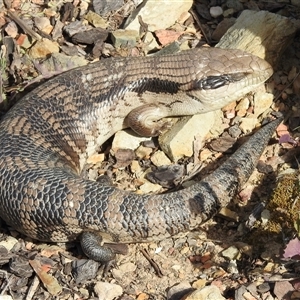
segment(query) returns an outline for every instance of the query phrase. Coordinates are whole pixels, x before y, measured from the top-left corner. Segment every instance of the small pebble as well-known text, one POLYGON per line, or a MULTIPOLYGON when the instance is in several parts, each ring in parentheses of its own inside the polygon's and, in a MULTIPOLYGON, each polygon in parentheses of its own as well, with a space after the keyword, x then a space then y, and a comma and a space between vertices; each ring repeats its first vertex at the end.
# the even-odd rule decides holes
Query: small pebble
POLYGON ((225 299, 221 294, 220 290, 216 286, 212 285, 210 286, 206 286, 191 293, 184 298, 186 300, 209 300, 207 299, 221 300, 225 299))
POLYGON ((222 256, 227 258, 231 260, 236 259, 239 255, 240 253, 238 249, 234 246, 230 246, 230 247, 226 249, 223 251, 222 252, 222 256))
POLYGON ((225 152, 229 150, 233 145, 236 141, 236 139, 231 137, 226 131, 221 137, 212 141, 209 145, 210 148, 215 151, 220 152, 225 152))
POLYGON ((81 283, 90 279, 94 279, 96 276, 100 265, 99 263, 92 260, 80 259, 81 260, 76 260, 71 262, 72 268, 72 274, 74 277, 76 284, 77 284, 81 283))
POLYGON ((265 282, 263 283, 258 286, 257 287, 257 291, 261 293, 265 293, 269 291, 270 290, 270 286, 269 283, 265 282))
POLYGON ((214 6, 216 7, 211 7, 210 10, 210 15, 214 18, 216 18, 222 15, 223 13, 223 9, 219 6, 214 6))
POLYGON ((231 260, 228 265, 227 270, 230 274, 239 274, 239 273, 236 260, 231 260))
POLYGON ((112 300, 117 298, 122 295, 123 291, 122 287, 116 284, 114 284, 106 282, 97 282, 94 288, 94 290, 98 297, 98 299, 112 300))
POLYGON ((237 124, 234 124, 236 125, 230 127, 228 130, 229 135, 233 138, 238 138, 240 136, 242 132, 240 128, 239 128, 237 124))
POLYGON ((258 172, 265 174, 269 174, 273 172, 274 172, 273 168, 272 166, 265 163, 261 161, 259 161, 257 165, 257 168, 258 172))
POLYGON ((189 282, 187 281, 183 281, 178 284, 173 286, 168 290, 167 295, 167 299, 171 299, 172 298, 179 299, 188 293, 193 290, 189 282), (176 295, 176 298, 174 296, 176 295))
POLYGON ((2 246, 8 250, 9 252, 18 242, 19 241, 15 238, 10 236, 8 236, 0 242, 0 246, 2 246))

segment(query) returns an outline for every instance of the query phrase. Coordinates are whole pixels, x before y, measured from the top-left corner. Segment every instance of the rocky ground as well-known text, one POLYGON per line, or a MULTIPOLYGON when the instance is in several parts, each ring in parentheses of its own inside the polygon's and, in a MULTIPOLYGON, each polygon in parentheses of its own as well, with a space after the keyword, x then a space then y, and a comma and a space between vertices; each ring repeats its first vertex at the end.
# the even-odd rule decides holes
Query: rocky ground
MULTIPOLYGON (((160 192, 179 188, 208 174, 238 147, 243 137, 259 127, 264 117, 271 111, 282 111, 286 121, 278 129, 266 150, 256 170, 237 198, 216 217, 203 225, 199 230, 156 243, 129 245, 129 254, 118 257, 117 266, 103 276, 103 271, 97 262, 87 260, 77 243, 62 245, 41 243, 22 236, 2 222, 0 233, 0 299, 117 299, 122 300, 139 299, 191 299, 300 299, 299 260, 298 168, 299 105, 300 85, 300 51, 299 34, 296 33, 276 66, 274 75, 260 91, 203 118, 201 124, 185 125, 182 130, 189 132, 194 128, 205 128, 206 132, 193 135, 191 141, 183 140, 184 144, 192 144, 179 155, 175 144, 171 154, 161 150, 161 140, 133 138, 129 131, 120 132, 102 148, 104 152, 90 158, 86 176, 94 180, 101 174, 109 175, 118 187, 140 193, 160 192), (176 165, 168 158, 173 155, 176 165)), ((1 71, 1 88, 0 109, 3 114, 23 95, 44 80, 61 72, 106 57, 148 55, 160 51, 171 53, 199 45, 215 45, 242 12, 247 9, 258 11, 264 10, 289 18, 299 29, 300 2, 296 0, 274 1, 221 0, 149 1, 142 4, 138 0, 112 1, 51 1, 35 0, 29 1, 7 0, 0 1, 1 51, 0 63, 1 71)), ((179 136, 190 136, 179 132, 179 136)))

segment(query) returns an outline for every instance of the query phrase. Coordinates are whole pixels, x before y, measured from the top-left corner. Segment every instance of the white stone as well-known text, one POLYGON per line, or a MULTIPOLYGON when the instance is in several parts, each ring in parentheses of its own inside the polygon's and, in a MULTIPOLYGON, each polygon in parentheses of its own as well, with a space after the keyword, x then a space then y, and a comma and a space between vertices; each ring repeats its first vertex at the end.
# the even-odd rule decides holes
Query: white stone
POLYGON ((273 96, 273 94, 259 91, 257 91, 254 96, 254 115, 257 117, 269 109, 273 103, 274 94, 273 96))
POLYGON ((239 217, 237 213, 225 207, 224 207, 217 213, 220 215, 224 218, 228 219, 228 220, 237 222, 239 219, 239 217))
POLYGON ((214 18, 216 18, 222 15, 223 13, 223 9, 219 6, 214 6, 216 7, 211 7, 210 10, 210 15, 214 18))
POLYGON ((240 252, 238 248, 234 246, 231 246, 226 249, 222 251, 222 256, 227 258, 231 260, 237 259, 240 254, 240 252))
POLYGON ((247 118, 241 118, 241 122, 239 126, 240 128, 243 132, 243 133, 247 133, 252 132, 255 127, 257 123, 257 119, 256 118, 252 118, 251 117, 247 118))
POLYGON ((34 20, 35 26, 41 31, 46 32, 44 33, 50 34, 53 28, 53 27, 50 23, 50 19, 47 17, 35 17, 34 20))
POLYGON ((217 286, 213 285, 209 285, 211 286, 206 286, 193 292, 186 297, 185 300, 224 300, 227 299, 222 296, 220 291, 217 286))
POLYGON ((158 150, 151 156, 151 160, 154 165, 158 167, 159 166, 161 166, 170 165, 171 163, 170 159, 169 159, 163 151, 158 150))
POLYGON ((131 172, 134 173, 137 178, 141 177, 140 176, 143 172, 143 171, 137 160, 133 160, 130 165, 131 172))
POLYGON ((145 159, 144 158, 148 159, 153 150, 152 148, 143 146, 144 145, 140 145, 136 150, 135 152, 137 157, 141 159, 145 159))
POLYGON ((271 215, 269 210, 265 209, 264 209, 261 214, 261 221, 263 226, 264 226, 269 222, 271 215))
POLYGON ((144 23, 148 24, 148 30, 152 32, 159 29, 165 29, 169 27, 174 24, 180 17, 183 12, 187 12, 191 7, 194 1, 190 0, 178 1, 171 0, 150 0, 142 2, 144 3, 138 7, 129 18, 129 22, 125 23, 125 29, 131 29, 139 31, 140 25, 138 18, 140 16, 144 23))
POLYGON ((242 117, 245 116, 250 104, 250 102, 248 97, 245 97, 241 99, 237 105, 235 110, 237 111, 237 115, 242 117))
POLYGON ((146 182, 139 187, 139 192, 142 194, 146 194, 159 192, 161 189, 162 188, 161 185, 152 183, 148 181, 144 181, 146 182))
POLYGON ((129 149, 134 150, 138 148, 140 144, 144 141, 151 140, 151 138, 147 137, 142 137, 137 135, 130 129, 125 129, 127 130, 118 131, 115 135, 112 145, 112 149, 115 153, 118 149, 129 149))
POLYGON ((227 267, 227 272, 229 272, 231 274, 237 274, 239 273, 236 260, 230 260, 230 261, 227 267))
POLYGON ((7 295, 1 295, 0 298, 0 300, 13 300, 13 298, 11 296, 7 295))
POLYGON ((135 271, 137 267, 134 263, 130 262, 125 262, 127 263, 124 263, 119 266, 119 270, 125 273, 129 273, 128 272, 130 273, 135 271))
POLYGON ((13 248, 16 243, 18 243, 18 240, 16 238, 9 236, 7 236, 4 240, 0 242, 0 246, 3 246, 4 247, 9 251, 13 248))
POLYGON ((94 290, 97 295, 99 300, 111 300, 115 299, 123 294, 123 290, 121 286, 114 284, 113 284, 106 282, 97 282, 95 286, 94 285, 94 290))

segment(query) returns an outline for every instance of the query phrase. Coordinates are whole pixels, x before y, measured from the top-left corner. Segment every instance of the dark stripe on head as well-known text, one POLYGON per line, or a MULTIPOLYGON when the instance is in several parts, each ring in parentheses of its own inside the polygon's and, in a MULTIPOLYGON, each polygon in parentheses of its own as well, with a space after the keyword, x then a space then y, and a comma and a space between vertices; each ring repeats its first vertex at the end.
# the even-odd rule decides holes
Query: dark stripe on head
POLYGON ((233 74, 226 74, 218 76, 210 76, 206 77, 194 82, 193 86, 192 84, 192 89, 199 89, 203 90, 216 89, 234 82, 240 81, 242 78, 246 76, 246 74, 244 73, 237 73, 233 74))

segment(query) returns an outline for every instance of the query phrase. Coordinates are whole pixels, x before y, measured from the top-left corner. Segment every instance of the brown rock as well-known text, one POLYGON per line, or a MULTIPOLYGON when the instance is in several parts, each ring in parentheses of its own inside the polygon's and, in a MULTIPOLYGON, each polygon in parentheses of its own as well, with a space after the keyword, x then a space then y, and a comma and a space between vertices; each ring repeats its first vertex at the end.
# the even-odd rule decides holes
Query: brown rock
POLYGON ((41 40, 36 42, 30 50, 29 53, 32 58, 43 58, 47 57, 47 55, 54 53, 58 53, 59 51, 59 47, 58 43, 51 41, 45 38, 44 38, 41 40))

